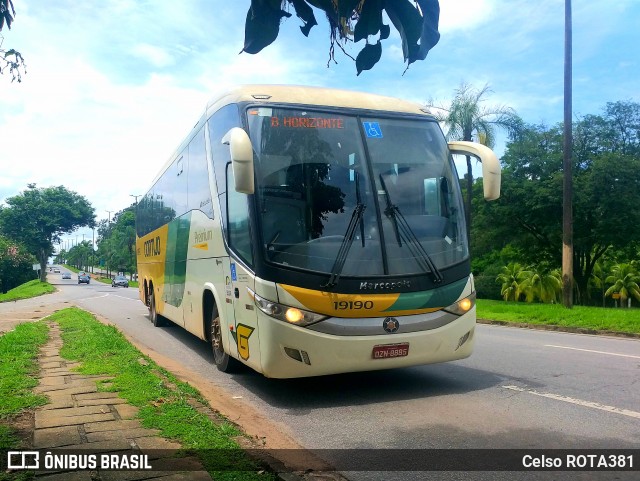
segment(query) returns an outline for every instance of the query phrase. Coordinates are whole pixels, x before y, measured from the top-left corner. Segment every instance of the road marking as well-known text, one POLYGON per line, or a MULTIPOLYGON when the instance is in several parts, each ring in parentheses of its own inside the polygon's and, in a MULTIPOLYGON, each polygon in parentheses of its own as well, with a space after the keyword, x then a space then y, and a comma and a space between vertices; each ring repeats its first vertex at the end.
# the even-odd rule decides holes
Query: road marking
POLYGON ((556 348, 573 350, 587 352, 602 354, 629 358, 640 359, 640 356, 631 355, 601 351, 577 348, 565 346, 553 345, 544 345, 544 347, 552 347, 556 348))
POLYGON ((97 296, 86 298, 77 299, 83 301, 97 299, 107 297, 111 294, 106 294, 101 296, 97 296))
POLYGON ((115 294, 109 294, 111 295, 125 299, 133 301, 137 301, 141 302, 139 298, 131 298, 115 294))
POLYGON ((599 403, 577 399, 552 393, 539 392, 533 389, 523 388, 516 386, 511 385, 507 386, 502 386, 503 388, 519 392, 524 392, 538 396, 574 404, 604 411, 623 415, 635 418, 640 419, 640 412, 637 412, 612 406, 604 405, 599 403))

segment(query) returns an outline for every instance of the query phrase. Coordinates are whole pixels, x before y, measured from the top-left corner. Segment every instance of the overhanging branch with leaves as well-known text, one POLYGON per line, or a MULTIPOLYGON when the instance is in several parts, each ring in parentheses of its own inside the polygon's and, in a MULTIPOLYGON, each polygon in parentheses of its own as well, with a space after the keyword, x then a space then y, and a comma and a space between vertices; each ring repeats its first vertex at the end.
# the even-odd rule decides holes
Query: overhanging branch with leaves
POLYGON ((357 74, 370 69, 380 60, 382 52, 382 41, 388 39, 390 32, 390 26, 384 23, 383 11, 401 36, 404 59, 408 66, 418 60, 424 60, 429 52, 439 41, 438 25, 440 9, 438 0, 346 0, 252 0, 246 17, 244 46, 241 52, 256 54, 275 41, 278 36, 281 20, 293 16, 289 11, 290 6, 303 23, 300 28, 303 35, 308 36, 311 29, 318 24, 314 12, 314 8, 320 10, 326 15, 330 28, 329 63, 335 60, 335 47, 336 43, 344 52, 344 46, 349 42, 357 43, 362 40, 366 42, 355 59, 357 74))

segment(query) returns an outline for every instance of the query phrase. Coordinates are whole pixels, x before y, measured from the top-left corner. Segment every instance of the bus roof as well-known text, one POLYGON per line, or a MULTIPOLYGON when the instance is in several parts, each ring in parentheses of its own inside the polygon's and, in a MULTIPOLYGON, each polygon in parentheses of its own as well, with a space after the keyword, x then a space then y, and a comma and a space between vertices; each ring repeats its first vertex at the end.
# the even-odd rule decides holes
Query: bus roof
POLYGON ((427 110, 420 104, 395 98, 353 91, 315 87, 286 85, 239 85, 212 99, 207 106, 207 118, 220 108, 228 104, 242 102, 298 104, 353 108, 378 111, 399 112, 423 115, 428 114, 427 110))
POLYGON ((312 105, 330 107, 343 107, 375 111, 396 112, 406 113, 432 117, 423 105, 396 98, 354 91, 307 86, 250 84, 235 86, 223 91, 208 102, 205 113, 193 127, 189 134, 185 137, 180 145, 172 154, 155 177, 151 185, 153 186, 189 142, 191 138, 206 120, 218 110, 226 105, 242 102, 312 105))

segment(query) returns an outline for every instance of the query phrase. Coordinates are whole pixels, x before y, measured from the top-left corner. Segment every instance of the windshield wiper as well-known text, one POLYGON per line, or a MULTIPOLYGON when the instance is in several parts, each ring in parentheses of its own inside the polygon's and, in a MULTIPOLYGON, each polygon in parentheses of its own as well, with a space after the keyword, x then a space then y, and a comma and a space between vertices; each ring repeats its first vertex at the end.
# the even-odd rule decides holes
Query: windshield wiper
POLYGON ((359 174, 355 171, 356 193, 356 197, 357 203, 355 207, 342 242, 332 268, 330 277, 327 283, 321 285, 321 287, 328 288, 336 287, 349 251, 353 243, 356 228, 359 222, 360 227, 362 247, 365 247, 364 230, 364 224, 363 215, 366 205, 362 203, 359 186, 359 174))
POLYGON ((399 247, 402 247, 402 241, 403 237, 411 253, 424 270, 429 270, 433 277, 434 283, 440 283, 444 279, 442 274, 433 261, 431 257, 424 248, 404 217, 397 206, 392 203, 382 175, 381 173, 379 176, 382 189, 383 189, 386 201, 386 208, 384 211, 385 215, 390 218, 393 224, 394 230, 399 247))

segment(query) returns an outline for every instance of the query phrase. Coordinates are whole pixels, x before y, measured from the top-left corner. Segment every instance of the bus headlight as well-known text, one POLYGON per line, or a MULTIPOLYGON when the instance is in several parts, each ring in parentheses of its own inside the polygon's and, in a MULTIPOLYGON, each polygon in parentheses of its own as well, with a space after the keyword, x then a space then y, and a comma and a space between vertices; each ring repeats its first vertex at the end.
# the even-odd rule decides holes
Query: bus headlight
POLYGON ((253 298, 256 305, 260 310, 269 316, 289 323, 301 326, 307 326, 326 319, 328 316, 315 313, 294 307, 284 305, 262 298, 254 292, 248 289, 250 296, 253 298))
POLYGON ((471 295, 460 300, 443 309, 445 311, 458 315, 462 315, 472 309, 475 304, 476 300, 476 294, 474 291, 471 295))

